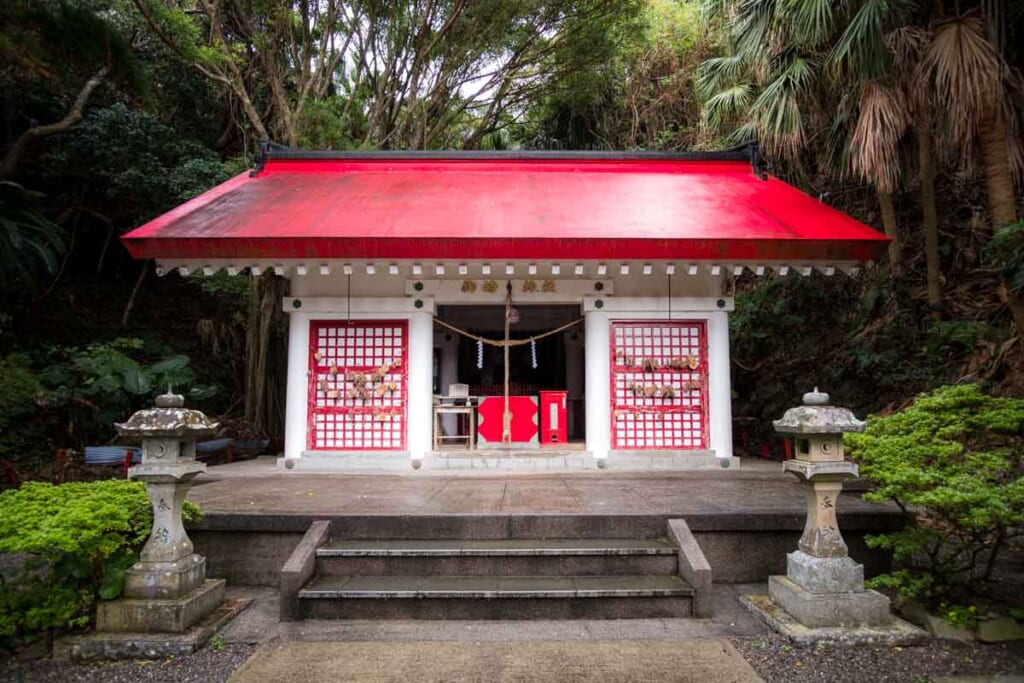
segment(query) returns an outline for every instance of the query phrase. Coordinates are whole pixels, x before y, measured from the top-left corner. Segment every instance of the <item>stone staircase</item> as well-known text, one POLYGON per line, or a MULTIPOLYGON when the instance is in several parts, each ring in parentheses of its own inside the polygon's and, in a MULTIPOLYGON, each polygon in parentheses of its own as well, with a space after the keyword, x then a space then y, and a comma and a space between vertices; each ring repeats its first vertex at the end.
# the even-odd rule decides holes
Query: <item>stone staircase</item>
POLYGON ((465 521, 446 536, 434 525, 417 525, 414 518, 405 518, 405 524, 380 524, 377 536, 367 533, 372 525, 362 524, 362 538, 353 538, 325 521, 314 522, 281 571, 281 618, 287 620, 314 618, 371 619, 476 619, 673 618, 709 615, 710 569, 683 520, 662 521, 661 534, 648 533, 635 537, 609 536, 601 532, 616 531, 598 517, 592 525, 575 519, 564 525, 567 533, 551 536, 551 523, 540 534, 514 524, 504 527, 481 523, 486 528, 465 530, 465 521), (479 538, 480 533, 498 536, 479 538))

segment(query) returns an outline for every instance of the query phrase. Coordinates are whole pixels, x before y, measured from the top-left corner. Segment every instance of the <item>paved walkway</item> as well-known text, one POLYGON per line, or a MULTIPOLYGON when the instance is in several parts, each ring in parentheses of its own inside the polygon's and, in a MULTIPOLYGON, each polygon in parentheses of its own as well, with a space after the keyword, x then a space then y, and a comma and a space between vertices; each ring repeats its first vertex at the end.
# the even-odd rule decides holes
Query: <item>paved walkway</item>
MULTIPOLYGON (((604 472, 525 475, 516 473, 482 476, 444 473, 402 474, 309 473, 275 470, 273 464, 252 461, 215 467, 198 478, 189 496, 207 512, 243 512, 358 515, 571 514, 677 514, 682 515, 753 514, 805 514, 804 492, 793 477, 783 474, 779 463, 754 461, 737 470, 710 469, 679 472, 626 473, 604 472)), ((839 511, 844 514, 893 512, 896 508, 864 502, 856 495, 845 495, 839 511)))
POLYGON ((760 680, 726 638, 766 634, 768 630, 738 603, 739 594, 765 591, 764 585, 715 585, 713 619, 657 619, 530 621, 311 620, 296 622, 279 622, 277 590, 265 588, 229 587, 231 597, 250 597, 254 602, 220 633, 226 643, 256 643, 261 648, 230 680, 234 683, 292 680, 314 683, 321 681, 587 681, 700 681, 704 683, 756 681, 760 680))
POLYGON ((766 584, 715 584, 713 590, 713 618, 709 619, 537 620, 520 621, 506 620, 467 621, 463 620, 428 621, 424 620, 312 620, 285 622, 279 621, 279 604, 276 588, 229 587, 229 597, 244 597, 252 599, 252 604, 228 624, 222 634, 226 642, 273 644, 288 642, 360 642, 472 641, 476 642, 661 640, 755 636, 770 633, 765 625, 750 614, 739 602, 740 595, 767 592, 766 584))
POLYGON ((309 683, 322 681, 401 682, 415 681, 419 683, 461 681, 497 682, 551 681, 568 682, 617 681, 732 683, 756 682, 762 680, 726 639, 698 639, 686 641, 540 642, 453 643, 446 642, 372 643, 291 643, 261 649, 230 678, 231 683, 298 681, 309 683))

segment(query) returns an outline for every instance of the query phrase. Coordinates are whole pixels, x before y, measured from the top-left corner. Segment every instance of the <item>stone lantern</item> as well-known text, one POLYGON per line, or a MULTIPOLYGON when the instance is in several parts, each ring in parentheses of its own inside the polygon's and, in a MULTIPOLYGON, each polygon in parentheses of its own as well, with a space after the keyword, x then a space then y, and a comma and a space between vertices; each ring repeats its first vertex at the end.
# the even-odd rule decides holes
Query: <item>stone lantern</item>
POLYGON ((787 576, 769 576, 769 596, 774 603, 806 627, 813 628, 887 625, 892 622, 888 598, 864 587, 863 566, 850 558, 837 521, 837 507, 844 480, 858 477, 858 466, 844 459, 843 433, 864 431, 865 423, 856 419, 850 409, 829 405, 829 396, 816 389, 803 397, 804 405, 788 410, 782 418, 773 422, 775 431, 795 437, 794 459, 784 461, 784 471, 794 474, 806 488, 807 516, 805 527, 796 551, 787 555, 787 576))
POLYGON ((156 398, 156 408, 137 411, 125 423, 115 425, 120 435, 140 438, 142 445, 142 464, 129 469, 129 477, 144 482, 153 508, 153 522, 151 534, 140 554, 140 560, 127 570, 123 598, 98 604, 97 631, 181 633, 212 611, 223 601, 225 586, 224 579, 206 580, 205 558, 193 552, 193 545, 182 524, 182 509, 192 479, 207 468, 195 460, 195 443, 198 438, 213 435, 218 425, 200 411, 184 408, 184 397, 169 392, 156 398))

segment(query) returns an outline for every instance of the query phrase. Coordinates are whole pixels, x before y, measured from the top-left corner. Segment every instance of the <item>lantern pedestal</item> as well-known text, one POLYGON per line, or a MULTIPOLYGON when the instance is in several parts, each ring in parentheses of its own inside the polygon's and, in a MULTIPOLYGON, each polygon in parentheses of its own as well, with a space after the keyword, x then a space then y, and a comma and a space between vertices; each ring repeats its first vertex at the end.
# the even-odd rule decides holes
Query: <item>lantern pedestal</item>
POLYGON ((137 562, 127 571, 122 599, 97 603, 97 630, 95 634, 67 639, 60 647, 72 659, 154 658, 179 655, 194 651, 222 625, 247 605, 249 601, 224 601, 226 582, 222 579, 207 579, 205 558, 195 553, 182 521, 183 507, 192 479, 207 468, 194 460, 196 438, 212 435, 218 426, 199 411, 185 409, 182 397, 168 393, 157 398, 155 408, 136 412, 126 423, 116 425, 121 434, 141 439, 143 448, 142 463, 129 470, 129 477, 144 482, 153 510, 152 530, 137 562))
POLYGON ((123 598, 112 601, 101 601, 97 606, 97 631, 120 633, 182 633, 213 611, 224 599, 226 583, 223 579, 205 579, 205 557, 193 553, 193 545, 182 524, 182 509, 192 479, 207 468, 202 463, 182 462, 171 464, 143 463, 129 471, 129 477, 145 482, 154 513, 151 535, 140 553, 140 559, 126 573, 123 598))
POLYGON ((201 585, 184 594, 173 598, 145 599, 124 598, 99 603, 97 611, 97 630, 102 632, 125 633, 153 633, 182 634, 216 609, 224 601, 225 579, 204 579, 201 585))
POLYGON ((788 411, 784 417, 774 423, 776 431, 796 435, 796 459, 784 462, 783 470, 797 476, 806 491, 807 517, 797 550, 787 555, 787 575, 769 577, 768 596, 746 596, 741 602, 774 629, 798 641, 837 640, 847 642, 912 642, 925 637, 925 633, 891 615, 889 598, 880 593, 865 589, 863 566, 850 558, 838 524, 837 507, 844 480, 858 477, 858 467, 843 457, 842 433, 848 431, 861 431, 865 426, 847 409, 828 405, 828 396, 815 391, 804 396, 805 405, 788 411))

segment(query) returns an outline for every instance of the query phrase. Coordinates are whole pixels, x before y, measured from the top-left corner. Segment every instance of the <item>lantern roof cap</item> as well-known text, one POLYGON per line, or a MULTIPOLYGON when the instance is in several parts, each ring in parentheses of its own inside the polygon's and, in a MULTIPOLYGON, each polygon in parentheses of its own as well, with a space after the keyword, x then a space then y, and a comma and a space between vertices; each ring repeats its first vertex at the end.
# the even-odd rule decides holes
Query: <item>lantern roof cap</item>
POLYGON ((781 419, 773 421, 775 432, 787 434, 832 434, 863 431, 866 423, 857 419, 850 409, 831 405, 828 393, 820 392, 816 386, 813 391, 803 395, 803 405, 787 410, 781 419))
POLYGON ((124 436, 131 436, 143 438, 178 437, 198 438, 213 435, 220 424, 212 420, 201 411, 184 408, 184 397, 173 393, 169 387, 167 393, 157 397, 155 401, 156 407, 137 411, 124 422, 115 424, 118 433, 124 436))

